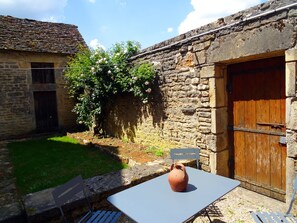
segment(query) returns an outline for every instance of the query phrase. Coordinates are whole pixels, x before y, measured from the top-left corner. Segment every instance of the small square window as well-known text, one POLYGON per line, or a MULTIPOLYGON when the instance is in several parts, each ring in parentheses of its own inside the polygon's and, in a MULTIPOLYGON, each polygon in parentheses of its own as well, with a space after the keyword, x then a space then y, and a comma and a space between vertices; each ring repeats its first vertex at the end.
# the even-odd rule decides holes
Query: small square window
POLYGON ((54 68, 54 64, 52 63, 31 63, 32 79, 32 83, 35 84, 42 84, 51 83, 55 83, 55 77, 54 68))

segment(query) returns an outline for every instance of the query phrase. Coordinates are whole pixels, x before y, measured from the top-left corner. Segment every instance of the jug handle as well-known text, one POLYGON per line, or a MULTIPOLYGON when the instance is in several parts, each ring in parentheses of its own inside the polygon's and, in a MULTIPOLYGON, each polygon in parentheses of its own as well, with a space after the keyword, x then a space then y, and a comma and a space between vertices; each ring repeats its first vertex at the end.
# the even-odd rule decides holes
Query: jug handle
POLYGON ((170 171, 172 171, 175 166, 177 169, 180 169, 185 172, 185 166, 181 163, 173 163, 175 164, 171 164, 170 171))

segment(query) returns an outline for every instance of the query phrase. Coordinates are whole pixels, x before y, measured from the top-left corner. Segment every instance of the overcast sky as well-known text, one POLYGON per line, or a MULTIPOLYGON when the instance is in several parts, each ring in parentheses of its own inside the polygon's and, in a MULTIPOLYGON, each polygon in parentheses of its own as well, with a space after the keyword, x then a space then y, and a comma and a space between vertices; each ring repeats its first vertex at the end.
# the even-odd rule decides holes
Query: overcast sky
POLYGON ((8 15, 23 18, 35 19, 44 21, 59 22, 77 25, 87 44, 94 46, 99 45, 108 48, 117 42, 132 40, 140 42, 143 48, 145 48, 193 29, 222 17, 229 15, 267 1, 268 0, 0 0, 0 15, 8 15))

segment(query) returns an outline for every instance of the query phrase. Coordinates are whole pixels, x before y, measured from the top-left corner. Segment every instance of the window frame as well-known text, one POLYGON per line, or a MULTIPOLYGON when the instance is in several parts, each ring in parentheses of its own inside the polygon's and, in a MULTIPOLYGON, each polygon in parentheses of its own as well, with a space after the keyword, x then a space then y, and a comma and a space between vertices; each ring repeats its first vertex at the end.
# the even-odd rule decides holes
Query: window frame
POLYGON ((31 67, 32 83, 35 84, 54 84, 55 82, 55 76, 54 63, 35 62, 31 62, 31 67))

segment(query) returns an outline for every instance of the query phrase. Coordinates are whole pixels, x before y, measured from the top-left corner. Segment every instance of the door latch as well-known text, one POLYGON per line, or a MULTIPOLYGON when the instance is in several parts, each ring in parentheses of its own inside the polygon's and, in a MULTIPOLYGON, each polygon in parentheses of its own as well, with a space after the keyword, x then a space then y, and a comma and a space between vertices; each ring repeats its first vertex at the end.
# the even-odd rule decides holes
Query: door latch
POLYGON ((283 128, 286 126, 284 124, 278 123, 272 123, 260 122, 255 123, 258 125, 265 126, 271 126, 273 128, 283 128))

